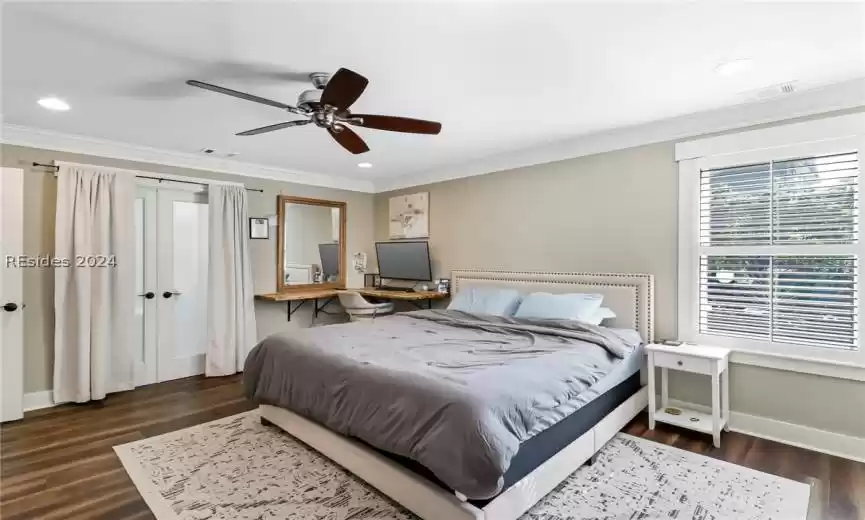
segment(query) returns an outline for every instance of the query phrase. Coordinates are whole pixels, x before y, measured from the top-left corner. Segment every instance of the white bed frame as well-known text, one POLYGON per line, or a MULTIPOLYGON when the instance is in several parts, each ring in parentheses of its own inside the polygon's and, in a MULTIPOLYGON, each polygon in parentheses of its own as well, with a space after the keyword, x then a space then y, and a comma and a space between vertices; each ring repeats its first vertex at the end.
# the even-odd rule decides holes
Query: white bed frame
MULTIPOLYGON (((644 386, 589 430, 515 484, 511 486, 481 509, 469 504, 464 495, 450 492, 364 445, 282 408, 260 405, 261 418, 281 428, 362 479, 424 520, 515 520, 597 453, 610 439, 647 406, 648 394, 644 386)), ((454 295, 469 285, 488 285, 514 287, 524 292, 594 292, 604 294, 604 306, 611 308, 618 315, 612 326, 637 329, 646 342, 653 340, 653 280, 651 275, 638 274, 560 273, 460 270, 452 272, 452 288, 454 295)))

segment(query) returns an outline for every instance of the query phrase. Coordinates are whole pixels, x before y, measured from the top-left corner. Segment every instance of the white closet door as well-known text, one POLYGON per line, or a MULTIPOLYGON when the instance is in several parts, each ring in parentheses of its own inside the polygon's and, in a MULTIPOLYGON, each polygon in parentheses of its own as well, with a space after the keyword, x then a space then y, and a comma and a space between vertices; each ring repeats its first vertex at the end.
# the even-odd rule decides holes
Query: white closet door
POLYGON ((135 382, 136 386, 147 385, 158 381, 157 366, 157 346, 158 342, 157 313, 159 301, 157 297, 158 286, 157 275, 157 190, 150 188, 138 187, 134 210, 136 231, 136 274, 135 337, 136 345, 135 382))
POLYGON ((23 170, 4 168, 0 170, 0 262, 0 346, 0 411, 0 420, 5 421, 20 419, 23 415, 23 308, 22 269, 9 260, 8 257, 17 257, 23 253, 23 170))
POLYGON ((157 292, 158 308, 158 380, 164 381, 203 373, 207 318, 206 319, 208 291, 207 283, 208 247, 208 210, 206 193, 163 189, 158 189, 158 233, 157 242, 158 288, 157 292))

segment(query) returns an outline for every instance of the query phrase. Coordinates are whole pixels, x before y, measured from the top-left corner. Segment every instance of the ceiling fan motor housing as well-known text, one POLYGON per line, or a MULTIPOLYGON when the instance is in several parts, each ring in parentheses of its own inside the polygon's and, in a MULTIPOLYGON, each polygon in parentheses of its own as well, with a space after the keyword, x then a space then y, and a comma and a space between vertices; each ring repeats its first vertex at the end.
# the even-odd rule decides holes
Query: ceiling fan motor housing
POLYGON ((314 111, 319 104, 322 92, 321 90, 307 90, 302 92, 298 97, 297 104, 299 108, 310 111, 314 111))

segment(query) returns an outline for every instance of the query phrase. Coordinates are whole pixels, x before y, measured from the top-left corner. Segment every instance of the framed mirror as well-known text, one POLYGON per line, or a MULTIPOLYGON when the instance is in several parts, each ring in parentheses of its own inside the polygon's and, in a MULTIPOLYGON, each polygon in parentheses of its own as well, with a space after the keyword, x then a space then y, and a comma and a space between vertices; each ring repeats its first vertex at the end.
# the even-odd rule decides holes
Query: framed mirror
POLYGON ((344 288, 346 276, 346 206, 344 202, 279 195, 277 202, 277 288, 278 292, 316 288, 344 288))

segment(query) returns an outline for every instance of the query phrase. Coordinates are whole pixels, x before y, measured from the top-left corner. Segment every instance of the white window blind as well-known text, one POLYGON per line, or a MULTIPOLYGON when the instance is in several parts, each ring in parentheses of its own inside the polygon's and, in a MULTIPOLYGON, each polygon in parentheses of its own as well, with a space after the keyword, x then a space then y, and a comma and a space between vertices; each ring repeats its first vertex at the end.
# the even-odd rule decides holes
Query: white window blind
POLYGON ((699 329, 700 333, 750 338, 774 342, 849 349, 858 348, 858 285, 859 267, 855 247, 859 242, 859 164, 857 152, 847 153, 705 170, 701 171, 699 209, 700 275, 699 288, 699 329))

